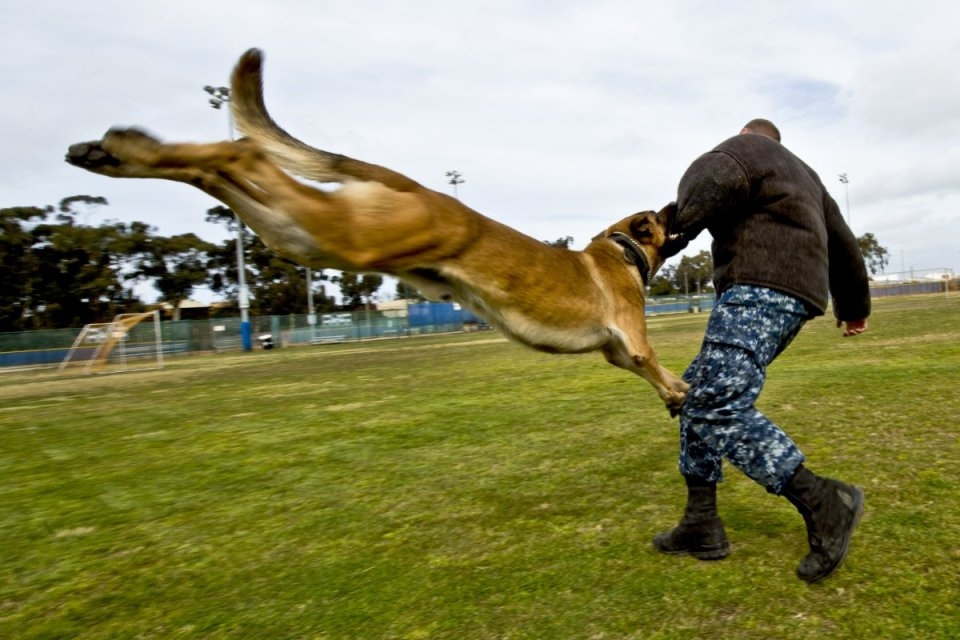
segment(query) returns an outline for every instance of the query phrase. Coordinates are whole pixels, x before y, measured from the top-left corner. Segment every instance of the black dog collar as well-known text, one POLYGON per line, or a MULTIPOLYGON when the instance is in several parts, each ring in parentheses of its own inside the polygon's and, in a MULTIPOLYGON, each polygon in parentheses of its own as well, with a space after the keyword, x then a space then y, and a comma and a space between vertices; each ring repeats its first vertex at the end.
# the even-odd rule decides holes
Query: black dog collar
POLYGON ((619 245, 624 248, 624 257, 627 263, 635 265, 639 271, 643 284, 646 286, 650 278, 650 272, 651 268, 645 254, 636 242, 629 236, 621 232, 613 232, 607 237, 619 245))

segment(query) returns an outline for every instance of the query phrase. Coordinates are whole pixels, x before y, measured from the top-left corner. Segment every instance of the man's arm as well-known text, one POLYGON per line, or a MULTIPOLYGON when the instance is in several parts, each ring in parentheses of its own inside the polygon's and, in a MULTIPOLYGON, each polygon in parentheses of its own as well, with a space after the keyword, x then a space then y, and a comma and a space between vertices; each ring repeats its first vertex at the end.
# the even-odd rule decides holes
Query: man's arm
POLYGON ((703 155, 693 162, 680 180, 677 199, 678 213, 670 226, 669 233, 677 235, 660 252, 666 257, 674 255, 680 251, 715 219, 731 210, 743 206, 749 198, 749 181, 743 168, 734 158, 724 152, 714 151, 703 155))
POLYGON ((871 306, 869 284, 865 262, 855 235, 845 222, 837 203, 824 191, 824 206, 825 220, 828 237, 829 285, 834 311, 839 327, 844 323, 848 324, 844 336, 858 335, 867 329, 866 319, 870 316, 871 306))

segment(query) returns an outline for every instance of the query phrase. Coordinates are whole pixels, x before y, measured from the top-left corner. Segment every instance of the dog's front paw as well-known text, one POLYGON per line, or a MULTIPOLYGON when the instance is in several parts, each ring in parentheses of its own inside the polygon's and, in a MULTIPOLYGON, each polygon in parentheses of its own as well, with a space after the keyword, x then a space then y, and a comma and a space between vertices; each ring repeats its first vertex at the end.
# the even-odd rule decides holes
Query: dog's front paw
POLYGON ((685 400, 686 395, 685 391, 679 392, 674 391, 664 398, 665 405, 669 412, 671 417, 676 417, 680 412, 685 400))
POLYGON ((75 166, 96 172, 109 167, 116 167, 122 164, 120 160, 103 149, 100 141, 90 141, 71 145, 65 157, 66 161, 75 166))

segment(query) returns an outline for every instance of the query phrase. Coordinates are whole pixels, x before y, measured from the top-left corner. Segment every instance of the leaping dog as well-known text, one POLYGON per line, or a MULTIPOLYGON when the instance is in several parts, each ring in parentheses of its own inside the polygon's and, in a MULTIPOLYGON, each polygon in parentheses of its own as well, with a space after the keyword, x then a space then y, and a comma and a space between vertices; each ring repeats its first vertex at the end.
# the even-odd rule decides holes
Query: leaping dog
POLYGON ((65 159, 73 165, 110 177, 166 179, 190 184, 229 206, 274 252, 308 267, 388 274, 410 284, 431 299, 459 301, 515 341, 536 349, 554 353, 602 352, 608 362, 647 379, 670 410, 679 409, 688 385, 660 365, 645 336, 644 285, 663 263, 658 250, 667 240, 667 227, 676 210, 671 204, 659 212, 643 211, 624 218, 596 236, 584 250, 576 251, 550 246, 476 212, 454 198, 425 187, 393 170, 308 146, 279 127, 267 112, 262 95, 262 53, 252 48, 241 57, 231 76, 231 105, 235 126, 246 138, 209 144, 165 144, 137 129, 111 129, 102 140, 71 145, 65 159), (319 182, 340 184, 337 190, 325 191, 297 181, 286 172, 319 182))

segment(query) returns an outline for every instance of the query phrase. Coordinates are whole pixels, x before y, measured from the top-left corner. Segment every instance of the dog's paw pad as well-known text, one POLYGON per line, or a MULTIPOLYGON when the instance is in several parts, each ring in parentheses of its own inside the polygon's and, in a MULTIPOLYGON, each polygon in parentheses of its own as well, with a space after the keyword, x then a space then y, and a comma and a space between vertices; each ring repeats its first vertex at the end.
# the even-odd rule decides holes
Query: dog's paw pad
POLYGON ((103 150, 99 143, 95 142, 86 142, 72 145, 69 148, 65 158, 68 163, 82 168, 95 169, 103 167, 114 167, 120 165, 120 160, 103 150))

